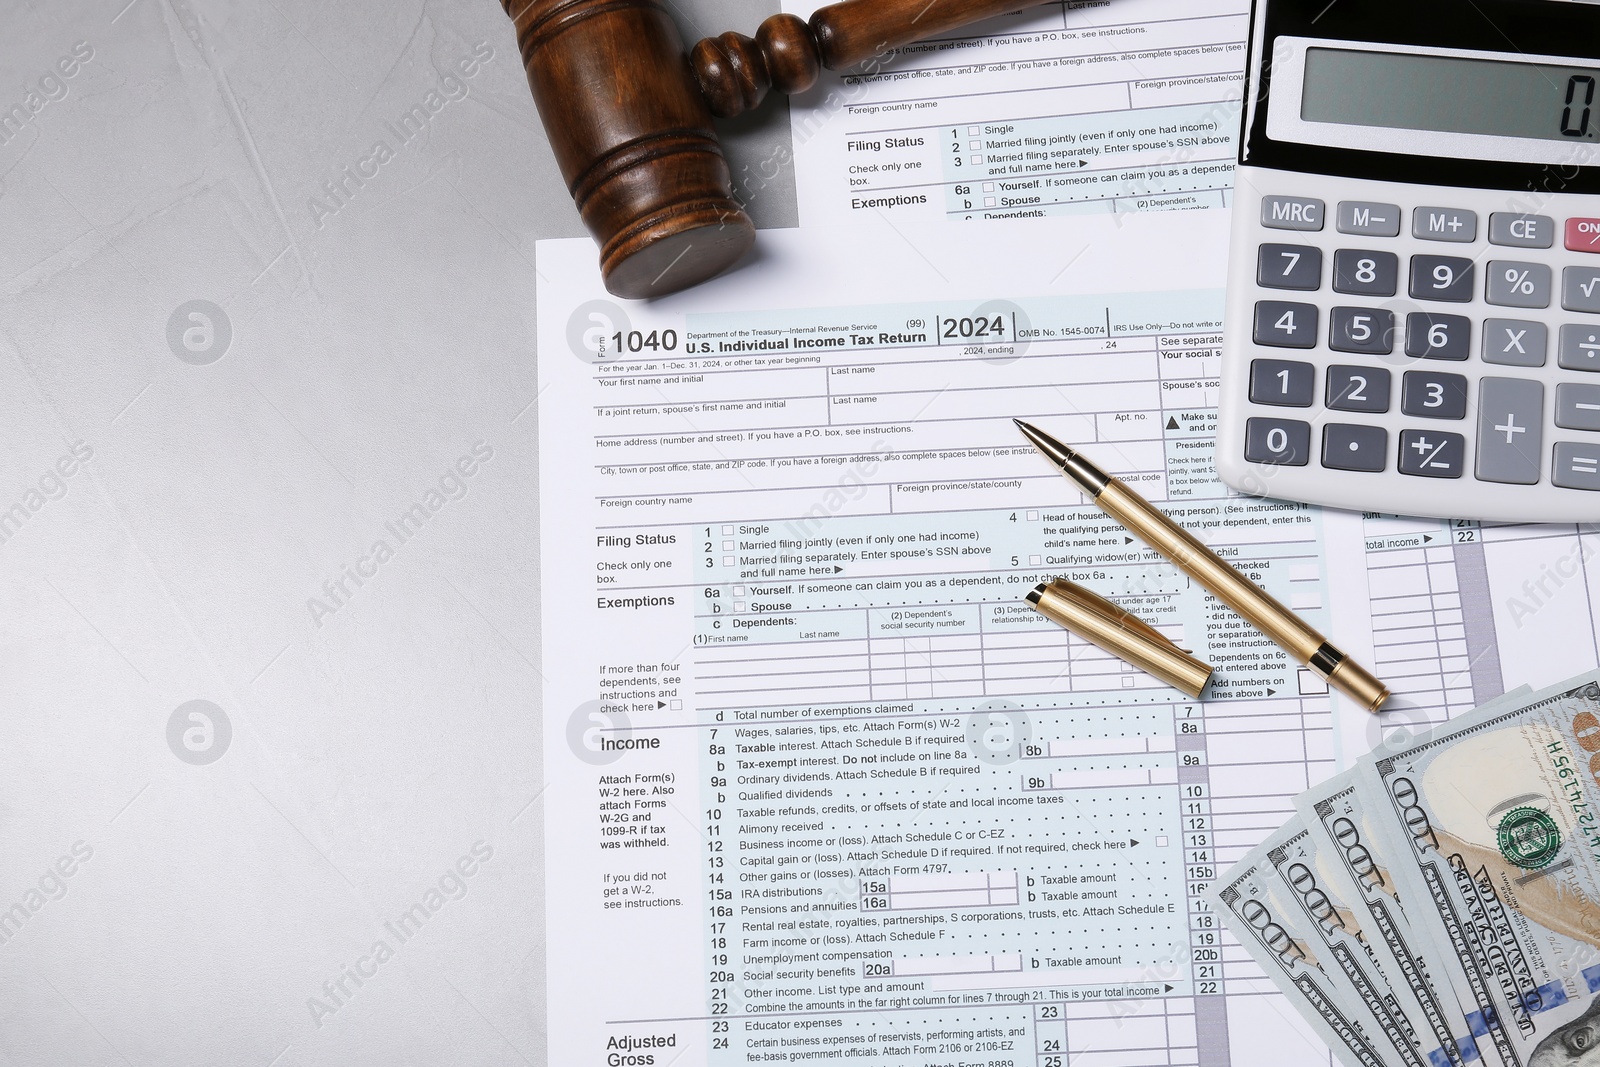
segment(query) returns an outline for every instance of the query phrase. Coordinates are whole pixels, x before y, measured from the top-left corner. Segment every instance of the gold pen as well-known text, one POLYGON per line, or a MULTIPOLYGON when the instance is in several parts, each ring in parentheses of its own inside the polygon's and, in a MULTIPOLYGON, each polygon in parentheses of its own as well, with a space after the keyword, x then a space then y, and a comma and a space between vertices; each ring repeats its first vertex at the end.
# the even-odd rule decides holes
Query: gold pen
POLYGON ((1037 449, 1088 495, 1099 507, 1270 638, 1302 664, 1308 666, 1331 685, 1371 712, 1377 712, 1391 694, 1385 685, 1258 586, 1244 576, 1122 482, 1100 469, 1084 456, 1027 423, 1012 420, 1037 449))
POLYGON ((1037 611, 1110 654, 1128 662, 1193 698, 1198 700, 1214 669, 1191 656, 1153 627, 1114 603, 1075 583, 1058 578, 1050 583, 1042 583, 1026 597, 1037 611))

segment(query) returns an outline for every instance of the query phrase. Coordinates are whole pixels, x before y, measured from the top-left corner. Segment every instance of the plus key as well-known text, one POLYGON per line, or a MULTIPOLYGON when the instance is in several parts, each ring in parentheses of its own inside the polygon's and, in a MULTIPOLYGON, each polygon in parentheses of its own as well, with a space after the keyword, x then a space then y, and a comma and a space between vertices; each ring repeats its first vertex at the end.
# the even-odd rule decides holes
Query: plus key
POLYGON ((1544 423, 1544 384, 1536 380, 1515 378, 1486 377, 1481 380, 1478 407, 1478 437, 1475 474, 1480 481, 1510 484, 1533 485, 1540 480, 1544 451, 1542 435, 1544 423))

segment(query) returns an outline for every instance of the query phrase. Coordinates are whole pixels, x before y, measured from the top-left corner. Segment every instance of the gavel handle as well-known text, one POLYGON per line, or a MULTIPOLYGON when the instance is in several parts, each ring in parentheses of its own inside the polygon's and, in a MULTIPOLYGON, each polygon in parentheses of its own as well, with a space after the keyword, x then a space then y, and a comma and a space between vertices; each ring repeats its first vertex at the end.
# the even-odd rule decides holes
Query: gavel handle
POLYGON ((814 84, 822 67, 834 70, 851 67, 891 49, 954 30, 983 19, 1018 12, 1038 5, 1041 0, 846 0, 818 9, 807 22, 792 14, 773 15, 761 24, 754 39, 732 31, 698 42, 689 57, 698 84, 714 115, 728 118, 757 106, 770 88, 786 94, 800 93, 814 84))

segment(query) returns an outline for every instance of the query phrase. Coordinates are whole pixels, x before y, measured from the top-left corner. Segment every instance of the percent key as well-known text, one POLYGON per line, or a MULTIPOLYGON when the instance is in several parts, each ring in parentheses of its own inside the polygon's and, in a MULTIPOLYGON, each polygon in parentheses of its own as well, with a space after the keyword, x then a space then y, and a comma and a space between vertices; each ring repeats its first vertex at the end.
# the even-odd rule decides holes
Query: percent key
POLYGON ((1489 264, 1486 300, 1491 304, 1524 308, 1545 308, 1550 305, 1552 290, 1552 273, 1549 265, 1517 262, 1500 261, 1489 264))

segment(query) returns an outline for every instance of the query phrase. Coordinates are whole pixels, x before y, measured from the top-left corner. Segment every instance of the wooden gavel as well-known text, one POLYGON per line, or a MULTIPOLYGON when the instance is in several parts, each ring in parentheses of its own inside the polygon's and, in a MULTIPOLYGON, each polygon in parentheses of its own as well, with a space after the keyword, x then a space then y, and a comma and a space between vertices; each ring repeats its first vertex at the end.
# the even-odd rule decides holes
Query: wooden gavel
POLYGON ((733 195, 731 176, 711 116, 731 117, 758 105, 770 87, 790 95, 813 86, 822 68, 848 69, 881 53, 979 20, 1027 9, 1041 0, 845 0, 820 9, 807 22, 785 13, 763 21, 754 39, 732 32, 700 41, 686 59, 675 24, 660 0, 500 0, 514 21, 529 82, 560 168, 584 222, 599 243, 602 275, 609 292, 634 299, 661 296, 696 285, 733 265, 755 242, 755 226, 733 195))

